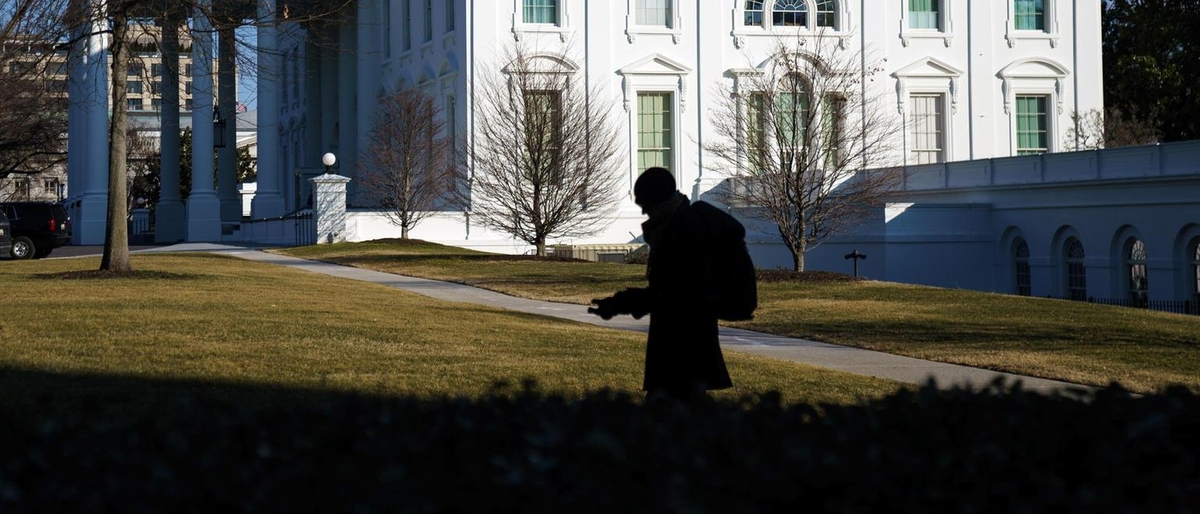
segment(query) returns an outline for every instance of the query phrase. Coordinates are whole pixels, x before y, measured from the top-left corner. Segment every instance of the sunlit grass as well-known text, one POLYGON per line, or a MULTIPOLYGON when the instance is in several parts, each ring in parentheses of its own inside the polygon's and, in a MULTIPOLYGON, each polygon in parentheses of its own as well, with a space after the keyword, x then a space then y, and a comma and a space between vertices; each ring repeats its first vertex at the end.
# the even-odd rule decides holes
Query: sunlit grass
MULTIPOLYGON (((1200 390, 1200 317, 1071 302, 868 281, 783 280, 759 283, 760 307, 754 320, 732 325, 759 331, 873 349, 891 353, 1093 385, 1116 383, 1146 393, 1176 383, 1200 390)), ((279 250, 285 254, 422 277, 461 282, 527 298, 582 303, 626 287, 644 284, 644 266, 542 260, 493 255, 426 243, 388 240, 374 242, 316 246, 279 250)))
MULTIPOLYGON (((500 382, 537 381, 545 391, 570 395, 606 388, 637 393, 641 385, 644 335, 472 305, 443 302, 377 285, 329 277, 286 268, 214 255, 134 256, 135 275, 115 278, 67 277, 97 267, 96 259, 78 259, 0 262, 0 368, 53 374, 116 376, 156 380, 189 381, 425 397, 445 395, 478 396, 500 382)), ((847 403, 896 391, 896 383, 730 352, 727 357, 737 387, 722 396, 779 390, 791 401, 847 403)), ((22 385, 5 383, 9 394, 22 385)))

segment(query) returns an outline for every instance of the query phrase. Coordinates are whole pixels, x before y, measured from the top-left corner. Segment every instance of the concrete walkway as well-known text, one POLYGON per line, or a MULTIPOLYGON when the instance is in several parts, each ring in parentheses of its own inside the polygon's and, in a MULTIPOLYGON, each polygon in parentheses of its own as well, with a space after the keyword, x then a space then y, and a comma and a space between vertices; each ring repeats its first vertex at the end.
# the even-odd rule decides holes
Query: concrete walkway
MULTIPOLYGON (((719 330, 722 348, 864 375, 917 384, 933 379, 943 388, 963 385, 982 386, 1001 378, 1008 382, 1019 381, 1025 389, 1045 392, 1093 389, 1086 386, 993 371, 958 365, 934 362, 867 350, 724 327, 719 330)), ((204 252, 224 254, 254 261, 279 265, 337 277, 380 284, 443 300, 484 305, 497 308, 555 317, 615 329, 645 332, 648 328, 648 317, 638 321, 624 315, 608 322, 586 312, 587 306, 524 299, 460 284, 411 277, 267 253, 256 249, 214 244, 182 244, 140 251, 136 253, 165 252, 204 252)))

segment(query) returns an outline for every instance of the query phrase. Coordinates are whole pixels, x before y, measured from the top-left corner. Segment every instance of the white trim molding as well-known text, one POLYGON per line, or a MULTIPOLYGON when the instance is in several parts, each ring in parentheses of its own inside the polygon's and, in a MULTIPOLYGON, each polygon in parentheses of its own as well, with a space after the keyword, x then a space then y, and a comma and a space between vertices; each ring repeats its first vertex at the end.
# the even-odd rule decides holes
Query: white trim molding
POLYGON ((622 83, 623 105, 625 111, 630 113, 632 100, 636 97, 636 92, 650 86, 655 91, 673 91, 677 96, 676 103, 679 107, 679 112, 686 111, 687 77, 693 71, 688 67, 660 54, 653 54, 618 69, 617 74, 623 77, 622 83))
POLYGON ((1065 67, 1051 60, 1043 58, 1026 58, 1017 60, 1005 67, 997 75, 1002 81, 1004 111, 1010 122, 1010 147, 1009 154, 1015 156, 1017 152, 1017 145, 1015 100, 1018 95, 1043 95, 1048 97, 1047 108, 1047 153, 1057 152, 1060 140, 1057 132, 1061 127, 1059 117, 1064 114, 1065 92, 1065 80, 1069 73, 1065 67))

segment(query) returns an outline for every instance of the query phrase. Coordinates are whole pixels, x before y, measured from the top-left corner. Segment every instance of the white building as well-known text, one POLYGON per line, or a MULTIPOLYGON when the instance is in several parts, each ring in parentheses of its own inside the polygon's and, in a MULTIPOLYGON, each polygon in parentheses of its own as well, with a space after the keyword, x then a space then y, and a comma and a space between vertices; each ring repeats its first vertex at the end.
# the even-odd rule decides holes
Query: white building
MULTIPOLYGON (((289 23, 259 29, 260 64, 267 72, 259 79, 259 189, 253 216, 266 219, 305 205, 308 194, 306 177, 324 172, 320 156, 330 150, 338 155, 337 173, 356 178, 358 155, 368 139, 378 96, 389 91, 415 87, 441 100, 456 138, 471 138, 477 79, 507 65, 497 57, 517 42, 532 51, 569 56, 555 65, 601 90, 602 100, 615 100, 625 137, 625 201, 608 232, 588 240, 551 243, 624 243, 636 238, 643 218, 628 192, 638 173, 638 124, 650 118, 669 144, 664 148, 682 190, 699 199, 729 175, 701 148, 716 135, 708 118, 722 88, 729 89, 738 74, 764 66, 779 37, 819 41, 864 56, 863 69, 883 67, 867 79, 865 97, 882 97, 892 104, 896 122, 905 126, 895 161, 911 167, 904 191, 861 231, 831 241, 809 254, 809 268, 849 271, 842 255, 854 248, 869 254, 864 273, 874 278, 1033 295, 1119 297, 1142 293, 1129 285, 1132 274, 1149 278, 1148 299, 1195 300, 1200 283, 1197 248, 1200 237, 1200 204, 1189 191, 1200 190, 1195 145, 1073 153, 1077 142, 1066 138, 1072 113, 1102 108, 1100 2, 1076 0, 999 0, 975 2, 936 0, 453 0, 360 0, 342 22, 303 26, 289 23), (651 95, 664 108, 639 113, 651 95)), ((447 213, 418 225, 414 237, 446 243, 522 253, 530 247, 473 225, 469 213, 447 213)), ((370 208, 351 181, 347 232, 352 241, 394 236, 399 232, 370 208)), ((765 267, 787 266, 791 261, 767 230, 750 238, 758 265, 765 267)))

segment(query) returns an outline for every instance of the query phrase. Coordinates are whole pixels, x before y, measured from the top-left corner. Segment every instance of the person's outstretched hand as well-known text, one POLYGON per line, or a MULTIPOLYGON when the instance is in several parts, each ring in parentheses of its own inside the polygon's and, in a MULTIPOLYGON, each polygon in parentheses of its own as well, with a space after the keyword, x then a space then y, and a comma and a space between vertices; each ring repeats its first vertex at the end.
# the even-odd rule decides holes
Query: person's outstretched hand
POLYGON ((620 313, 617 307, 617 301, 615 296, 601 299, 594 299, 590 302, 596 305, 596 307, 589 307, 587 312, 598 316, 605 320, 609 320, 620 313))

